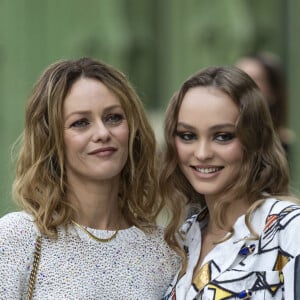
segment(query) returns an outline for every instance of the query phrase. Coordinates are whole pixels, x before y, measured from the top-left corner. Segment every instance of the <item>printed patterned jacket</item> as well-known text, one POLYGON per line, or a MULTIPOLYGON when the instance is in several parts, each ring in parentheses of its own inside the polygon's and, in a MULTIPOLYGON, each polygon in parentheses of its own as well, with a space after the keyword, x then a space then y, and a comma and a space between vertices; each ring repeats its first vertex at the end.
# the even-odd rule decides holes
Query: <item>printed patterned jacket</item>
POLYGON ((244 299, 259 300, 280 299, 293 300, 300 299, 300 207, 290 202, 269 198, 256 210, 251 219, 252 225, 259 236, 259 240, 248 240, 251 235, 245 223, 245 215, 239 217, 234 226, 234 233, 231 238, 217 245, 206 257, 198 274, 193 280, 193 270, 197 263, 199 256, 201 244, 201 228, 205 227, 207 220, 205 211, 188 219, 182 229, 185 237, 184 246, 188 255, 188 264, 186 272, 181 278, 175 277, 163 300, 205 300, 244 299))

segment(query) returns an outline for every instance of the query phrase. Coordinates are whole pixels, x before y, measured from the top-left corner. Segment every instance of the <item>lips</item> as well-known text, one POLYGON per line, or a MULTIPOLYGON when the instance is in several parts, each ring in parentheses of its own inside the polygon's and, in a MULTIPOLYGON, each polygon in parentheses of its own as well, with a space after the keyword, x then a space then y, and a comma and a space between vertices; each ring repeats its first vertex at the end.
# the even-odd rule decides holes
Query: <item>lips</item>
POLYGON ((218 172, 224 168, 225 167, 198 167, 192 166, 193 169, 200 173, 205 174, 212 174, 218 172))
POLYGON ((107 153, 111 153, 117 150, 115 147, 101 147, 103 148, 98 148, 88 153, 89 155, 102 154, 107 153))

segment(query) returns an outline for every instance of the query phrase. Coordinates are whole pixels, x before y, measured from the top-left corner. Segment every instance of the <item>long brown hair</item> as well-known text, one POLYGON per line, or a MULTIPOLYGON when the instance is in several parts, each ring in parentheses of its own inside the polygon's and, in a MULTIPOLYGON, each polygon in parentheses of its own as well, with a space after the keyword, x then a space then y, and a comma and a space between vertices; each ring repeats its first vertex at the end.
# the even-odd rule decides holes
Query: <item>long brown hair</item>
POLYGON ((154 222, 160 208, 160 204, 156 196, 157 190, 157 184, 155 168, 155 157, 156 145, 154 133, 148 121, 140 99, 124 75, 111 66, 90 58, 82 58, 77 60, 69 60, 59 61, 49 66, 41 76, 35 85, 26 107, 25 126, 20 142, 20 148, 16 168, 16 175, 13 187, 13 193, 17 201, 23 209, 32 214, 41 232, 51 237, 55 237, 57 226, 68 223, 74 212, 70 203, 66 200, 67 182, 65 168, 63 130, 63 105, 65 97, 76 80, 83 77, 99 80, 111 90, 119 99, 128 121, 129 131, 129 156, 121 175, 119 192, 122 212, 131 223, 141 228, 145 228, 154 222))
MULTIPOLYGON (((190 204, 197 203, 204 208, 205 204, 204 196, 195 191, 178 166, 178 159, 174 141, 179 111, 184 97, 189 89, 200 86, 207 87, 213 87, 227 94, 239 108, 239 115, 236 127, 236 133, 243 147, 243 161, 238 179, 225 189, 224 196, 217 204, 214 217, 218 225, 223 229, 226 225, 227 206, 233 201, 246 198, 249 203, 253 204, 260 199, 264 199, 269 195, 283 195, 288 194, 289 175, 287 161, 281 144, 275 132, 268 108, 256 84, 247 74, 235 67, 210 67, 198 72, 186 80, 172 98, 166 111, 164 132, 165 136, 165 146, 159 181, 159 185, 162 198, 171 212, 173 217, 166 231, 166 240, 178 251, 182 253, 176 238, 179 227, 186 215, 186 209, 190 204)), ((249 220, 249 215, 245 218, 249 220)))

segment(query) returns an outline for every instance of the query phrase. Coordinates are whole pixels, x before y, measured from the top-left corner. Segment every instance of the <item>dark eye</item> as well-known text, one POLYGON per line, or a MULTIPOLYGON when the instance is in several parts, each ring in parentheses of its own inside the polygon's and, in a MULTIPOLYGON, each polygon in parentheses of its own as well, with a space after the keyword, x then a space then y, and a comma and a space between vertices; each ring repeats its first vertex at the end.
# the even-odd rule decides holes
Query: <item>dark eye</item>
POLYGON ((72 123, 71 126, 72 127, 78 128, 82 128, 87 126, 91 123, 86 119, 82 119, 78 120, 72 123))
POLYGON ((190 132, 177 132, 176 135, 181 139, 184 141, 189 141, 194 140, 196 139, 196 135, 194 133, 190 132))
POLYGON ((235 135, 231 133, 219 133, 215 135, 215 139, 220 142, 225 142, 230 141, 235 138, 235 135))
POLYGON ((110 114, 105 117, 105 122, 107 122, 111 124, 119 124, 124 118, 124 116, 120 114, 110 114))

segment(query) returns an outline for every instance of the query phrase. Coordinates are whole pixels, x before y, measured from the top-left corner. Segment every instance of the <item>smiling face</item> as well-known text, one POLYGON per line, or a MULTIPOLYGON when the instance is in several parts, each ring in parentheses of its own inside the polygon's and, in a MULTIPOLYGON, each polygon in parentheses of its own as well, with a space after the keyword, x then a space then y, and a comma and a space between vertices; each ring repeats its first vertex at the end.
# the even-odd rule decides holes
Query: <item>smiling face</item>
POLYGON ((129 130, 125 114, 119 100, 104 84, 97 80, 88 78, 81 78, 74 83, 64 101, 64 129, 65 165, 68 181, 83 182, 87 180, 111 180, 119 177, 128 157, 128 146, 129 130))
POLYGON ((207 201, 207 197, 218 197, 228 186, 234 182, 238 175, 242 163, 243 155, 242 145, 236 135, 236 124, 239 114, 238 108, 229 96, 216 88, 208 87, 193 87, 187 91, 184 97, 179 111, 176 132, 175 143, 178 156, 180 169, 197 192, 204 195, 207 201))

